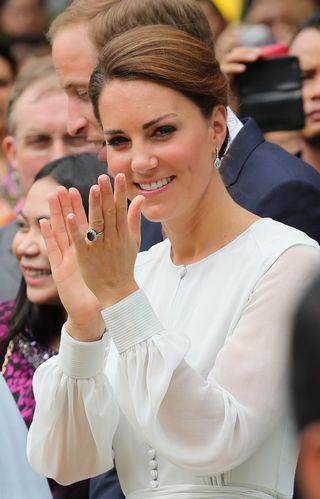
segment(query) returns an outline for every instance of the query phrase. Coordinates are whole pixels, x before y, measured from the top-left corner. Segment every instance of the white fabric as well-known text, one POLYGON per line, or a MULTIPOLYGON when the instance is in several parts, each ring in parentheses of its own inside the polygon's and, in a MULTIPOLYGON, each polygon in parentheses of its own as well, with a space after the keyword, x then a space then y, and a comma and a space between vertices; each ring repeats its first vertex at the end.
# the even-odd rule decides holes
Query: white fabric
POLYGON ((231 143, 235 138, 243 126, 242 122, 239 119, 234 113, 228 105, 227 110, 227 123, 229 134, 228 147, 227 145, 227 149, 231 143))
POLYGON ((53 499, 46 479, 34 472, 27 460, 26 453, 27 428, 21 416, 10 391, 1 374, 0 377, 0 477, 0 499, 20 499, 24 498, 41 499, 53 499))
POLYGON ((152 497, 178 499, 291 497, 296 459, 296 443, 287 407, 287 360, 291 313, 299 296, 320 266, 320 251, 317 243, 301 232, 269 219, 261 219, 233 241, 203 260, 188 266, 175 266, 170 259, 170 244, 167 240, 138 255, 136 277, 141 289, 102 313, 109 332, 98 342, 87 344, 74 340, 63 330, 59 355, 51 358, 39 367, 34 376, 34 388, 37 405, 28 440, 28 456, 35 469, 64 483, 99 474, 113 465, 113 451, 122 488, 129 499, 152 497), (102 361, 101 349, 106 353, 106 363, 102 361))

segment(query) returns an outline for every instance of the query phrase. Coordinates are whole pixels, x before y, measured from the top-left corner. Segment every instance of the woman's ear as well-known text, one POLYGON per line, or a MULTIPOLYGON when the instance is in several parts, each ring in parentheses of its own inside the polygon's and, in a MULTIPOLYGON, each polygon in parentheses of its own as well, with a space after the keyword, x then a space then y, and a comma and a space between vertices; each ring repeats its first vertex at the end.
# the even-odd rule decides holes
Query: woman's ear
POLYGON ((227 131, 227 111, 225 105, 219 104, 214 107, 210 119, 210 124, 212 131, 212 141, 214 150, 217 148, 219 151, 225 139, 227 131))
POLYGON ((302 495, 304 499, 320 499, 320 421, 311 424, 306 427, 301 434, 300 439, 300 451, 297 472, 298 482, 302 495))

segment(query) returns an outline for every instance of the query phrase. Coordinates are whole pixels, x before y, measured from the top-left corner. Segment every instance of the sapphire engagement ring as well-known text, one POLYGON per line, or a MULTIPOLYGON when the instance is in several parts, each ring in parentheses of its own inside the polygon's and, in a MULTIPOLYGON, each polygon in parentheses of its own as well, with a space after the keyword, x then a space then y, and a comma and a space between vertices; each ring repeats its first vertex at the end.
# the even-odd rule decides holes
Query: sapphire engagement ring
POLYGON ((103 235, 105 233, 102 231, 98 232, 91 228, 89 228, 86 233, 86 236, 88 240, 92 242, 96 241, 99 237, 103 235))

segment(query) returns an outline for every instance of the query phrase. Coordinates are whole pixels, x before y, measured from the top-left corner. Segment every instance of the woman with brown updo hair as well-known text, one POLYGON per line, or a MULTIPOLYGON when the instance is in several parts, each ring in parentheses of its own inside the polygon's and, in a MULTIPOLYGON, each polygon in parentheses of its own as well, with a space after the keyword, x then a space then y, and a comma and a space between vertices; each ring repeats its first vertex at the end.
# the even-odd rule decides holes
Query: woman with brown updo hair
POLYGON ((40 366, 33 379, 37 405, 28 440, 28 457, 36 470, 65 484, 99 474, 116 465, 123 493, 130 499, 290 498, 296 461, 295 442, 287 406, 287 357, 291 311, 298 297, 320 263, 320 251, 317 243, 300 231, 266 218, 260 218, 237 205, 227 193, 219 173, 222 153, 228 150, 226 120, 227 84, 212 50, 200 41, 173 27, 158 25, 135 28, 110 40, 91 79, 90 95, 106 137, 109 172, 115 177, 114 194, 106 174, 90 189, 88 222, 76 190, 61 189, 50 198, 51 220, 40 221, 56 285, 69 316, 62 330, 60 353, 40 366), (140 211, 151 221, 161 221, 168 238, 149 250, 138 254, 140 211), (132 201, 127 211, 127 197, 132 201))

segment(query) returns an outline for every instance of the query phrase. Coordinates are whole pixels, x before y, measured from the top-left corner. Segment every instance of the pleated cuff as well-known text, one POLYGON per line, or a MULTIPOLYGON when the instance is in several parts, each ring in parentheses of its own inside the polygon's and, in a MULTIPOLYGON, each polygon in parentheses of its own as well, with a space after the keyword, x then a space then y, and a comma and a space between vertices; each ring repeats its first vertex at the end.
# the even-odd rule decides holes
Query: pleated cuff
POLYGON ((120 354, 139 343, 144 341, 156 334, 162 332, 163 328, 143 290, 139 289, 114 305, 103 310, 102 315, 108 332, 111 336, 117 349, 120 354))
POLYGON ((61 368, 66 375, 75 378, 84 379, 94 377, 103 371, 105 364, 105 355, 108 339, 108 334, 105 333, 100 340, 92 342, 83 342, 76 340, 70 336, 66 330, 64 325, 62 329, 59 353, 59 361, 61 368))

